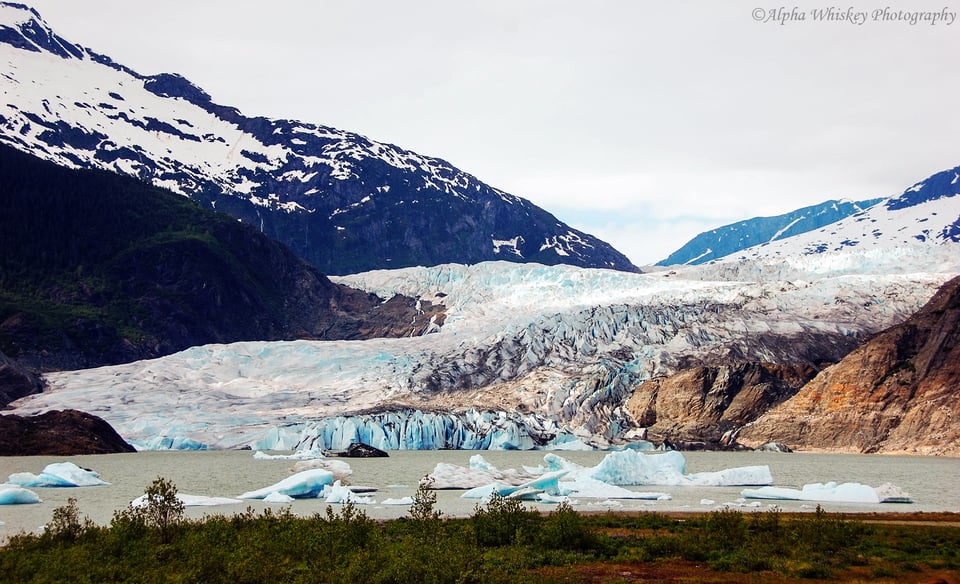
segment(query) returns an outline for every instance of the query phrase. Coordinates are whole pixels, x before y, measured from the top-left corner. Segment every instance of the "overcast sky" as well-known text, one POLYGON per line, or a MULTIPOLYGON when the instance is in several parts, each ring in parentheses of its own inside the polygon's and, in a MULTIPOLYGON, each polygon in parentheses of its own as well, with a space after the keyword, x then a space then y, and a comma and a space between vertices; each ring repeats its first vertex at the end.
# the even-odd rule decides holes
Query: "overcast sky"
POLYGON ((573 226, 608 241, 639 265, 659 261, 699 232, 749 217, 778 214, 833 198, 857 199, 894 195, 932 173, 960 164, 960 23, 895 20, 897 10, 957 13, 960 0, 793 2, 779 6, 758 0, 696 1, 428 0, 316 0, 232 1, 22 0, 34 7, 59 34, 144 74, 179 72, 212 95, 215 102, 239 108, 244 114, 293 119, 328 125, 444 159, 493 186, 531 200, 573 226), (816 20, 812 10, 832 8, 867 13, 864 23, 816 20))

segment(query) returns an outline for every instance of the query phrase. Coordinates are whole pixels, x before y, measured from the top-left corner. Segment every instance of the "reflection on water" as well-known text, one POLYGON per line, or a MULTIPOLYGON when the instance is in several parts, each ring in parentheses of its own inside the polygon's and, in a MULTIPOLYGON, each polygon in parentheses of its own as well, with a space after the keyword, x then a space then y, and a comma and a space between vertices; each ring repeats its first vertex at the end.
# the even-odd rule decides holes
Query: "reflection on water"
MULTIPOLYGON (((160 452, 68 457, 0 457, 0 481, 15 472, 40 472, 48 463, 68 461, 97 471, 111 486, 64 489, 34 488, 44 502, 38 505, 0 506, 0 538, 25 530, 32 531, 49 520, 53 509, 66 503, 68 497, 76 498, 81 513, 100 523, 109 523, 114 511, 123 508, 160 475, 173 481, 181 493, 232 498, 241 493, 267 486, 288 476, 295 461, 254 459, 250 451, 214 451, 210 452, 160 452)), ((916 503, 908 505, 884 505, 823 504, 828 511, 960 511, 960 459, 936 457, 905 457, 794 453, 726 452, 686 452, 687 472, 715 471, 730 467, 769 464, 776 486, 796 487, 815 482, 859 482, 875 486, 889 481, 910 493, 916 503)), ((377 487, 376 501, 413 495, 420 478, 432 471, 438 461, 466 466, 473 451, 392 451, 389 458, 347 459, 353 469, 352 484, 377 487)), ((741 487, 634 487, 635 490, 668 492, 674 497, 672 501, 636 501, 604 502, 582 499, 577 510, 709 510, 714 507, 699 504, 705 498, 721 503, 737 500, 741 487)), ((517 468, 523 465, 536 466, 542 463, 544 451, 484 451, 480 454, 498 468, 517 468)), ((469 515, 477 502, 460 498, 460 491, 439 491, 438 506, 448 516, 469 515)), ((240 512, 251 506, 256 511, 271 506, 260 501, 246 501, 237 505, 188 509, 189 517, 240 512)), ((407 513, 407 507, 368 505, 363 510, 373 518, 401 517, 407 513)), ((563 457, 583 465, 595 465, 605 456, 606 452, 558 452, 563 457)), ((292 504, 292 511, 303 516, 325 511, 326 504, 320 500, 298 500, 292 504)), ((785 511, 801 509, 802 502, 778 502, 785 511)), ((549 511, 547 505, 536 506, 549 511)))

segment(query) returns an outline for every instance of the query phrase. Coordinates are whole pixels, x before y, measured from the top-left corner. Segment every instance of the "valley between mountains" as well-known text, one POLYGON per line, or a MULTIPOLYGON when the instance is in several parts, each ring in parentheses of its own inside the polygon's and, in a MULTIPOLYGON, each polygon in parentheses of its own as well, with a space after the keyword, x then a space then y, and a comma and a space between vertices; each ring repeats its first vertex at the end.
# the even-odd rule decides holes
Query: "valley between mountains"
MULTIPOLYGON (((643 439, 688 448, 746 448, 777 440, 795 449, 960 456, 960 167, 941 170, 889 197, 824 203, 775 217, 757 217, 703 233, 659 265, 641 270, 604 241, 569 227, 524 199, 499 190, 441 160, 317 124, 245 116, 176 74, 142 75, 61 37, 35 12, 21 4, 0 3, 0 90, 0 246, 0 404, 17 417, 75 408, 101 418, 137 449, 343 449, 357 441, 385 449, 579 449, 615 447, 643 439)), ((63 424, 90 425, 89 420, 66 414, 63 424)))

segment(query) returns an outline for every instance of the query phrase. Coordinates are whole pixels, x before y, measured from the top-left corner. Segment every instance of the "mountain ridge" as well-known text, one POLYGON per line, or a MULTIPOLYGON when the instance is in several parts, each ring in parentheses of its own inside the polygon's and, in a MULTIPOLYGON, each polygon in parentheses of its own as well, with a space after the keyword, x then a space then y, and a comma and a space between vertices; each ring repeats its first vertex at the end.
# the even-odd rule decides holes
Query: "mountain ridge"
POLYGON ((184 194, 205 206, 231 214, 281 242, 325 273, 342 274, 374 269, 498 260, 574 265, 637 271, 635 266, 609 244, 566 225, 528 201, 494 188, 441 160, 333 128, 296 121, 244 116, 236 108, 215 104, 207 93, 178 74, 140 75, 108 58, 62 39, 32 10, 22 5, 0 4, 0 59, 7 61, 9 71, 0 77, 7 99, 0 107, 0 141, 68 166, 100 168, 117 172, 184 194))

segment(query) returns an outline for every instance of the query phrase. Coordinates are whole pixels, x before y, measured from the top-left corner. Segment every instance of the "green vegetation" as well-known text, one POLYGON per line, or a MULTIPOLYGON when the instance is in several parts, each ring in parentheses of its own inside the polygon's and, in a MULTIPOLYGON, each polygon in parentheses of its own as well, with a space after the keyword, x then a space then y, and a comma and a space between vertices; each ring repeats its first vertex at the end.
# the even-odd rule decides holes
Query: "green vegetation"
POLYGON ((146 491, 146 506, 118 511, 108 527, 82 520, 74 500, 55 511, 45 534, 17 534, 0 551, 0 581, 7 582, 477 582, 579 581, 605 573, 604 568, 654 570, 683 565, 701 575, 754 576, 762 580, 845 578, 855 573, 858 579, 915 579, 918 572, 958 575, 960 568, 960 527, 869 524, 824 512, 786 517, 777 512, 741 514, 730 510, 676 519, 657 513, 582 515, 563 504, 547 515, 532 511, 518 501, 496 497, 467 519, 444 519, 435 509, 435 495, 421 485, 408 517, 388 522, 373 521, 351 503, 304 519, 287 511, 244 512, 234 516, 210 516, 198 521, 186 520, 173 484, 159 477, 146 491))
POLYGON ((106 171, 67 169, 0 145, 0 310, 0 352, 41 369, 75 368, 116 363, 165 354, 200 343, 281 338, 293 328, 288 304, 299 270, 307 270, 290 252, 233 218, 206 210, 182 196, 106 171))

